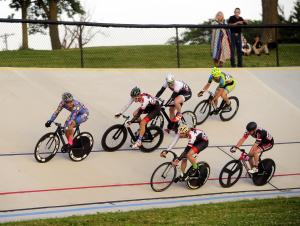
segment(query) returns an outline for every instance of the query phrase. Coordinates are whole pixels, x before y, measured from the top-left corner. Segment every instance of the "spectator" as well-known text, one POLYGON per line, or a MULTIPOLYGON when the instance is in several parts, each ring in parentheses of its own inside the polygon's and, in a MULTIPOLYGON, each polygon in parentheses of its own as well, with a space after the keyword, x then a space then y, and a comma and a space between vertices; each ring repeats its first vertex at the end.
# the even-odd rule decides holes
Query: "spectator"
MULTIPOLYGON (((217 28, 212 30, 211 46, 211 50, 214 63, 214 66, 218 67, 222 67, 226 60, 231 58, 231 50, 230 33, 228 29, 221 28, 217 28)), ((225 24, 224 15, 220 10, 216 15, 215 17, 215 21, 212 22, 213 25, 220 25, 225 24)))
POLYGON ((242 35, 242 51, 244 56, 249 56, 251 53, 252 49, 251 45, 247 42, 246 38, 242 35))
POLYGON ((238 67, 242 67, 242 52, 241 33, 241 28, 237 26, 240 25, 247 24, 247 20, 246 22, 241 16, 240 18, 240 9, 238 8, 237 7, 234 11, 234 15, 229 18, 228 23, 230 25, 235 25, 238 27, 230 28, 231 34, 232 53, 231 58, 231 67, 236 67, 235 60, 235 48, 237 51, 237 53, 238 67))
POLYGON ((253 50, 256 55, 260 56, 262 54, 260 53, 264 53, 268 55, 269 55, 269 50, 267 44, 263 44, 260 40, 260 37, 257 35, 254 39, 253 50))

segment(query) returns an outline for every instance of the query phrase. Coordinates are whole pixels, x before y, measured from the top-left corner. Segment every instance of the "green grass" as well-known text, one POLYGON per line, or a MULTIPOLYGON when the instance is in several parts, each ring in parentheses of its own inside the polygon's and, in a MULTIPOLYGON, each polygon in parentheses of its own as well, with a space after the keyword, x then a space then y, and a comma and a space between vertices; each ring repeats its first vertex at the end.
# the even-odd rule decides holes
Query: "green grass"
MULTIPOLYGON (((154 45, 152 46, 128 46, 106 47, 101 47, 85 48, 83 53, 84 57, 84 66, 88 68, 177 68, 176 46, 168 45, 154 45)), ((69 49, 67 50, 57 50, 53 51, 39 50, 30 50, 4 51, 0 52, 0 67, 66 67, 77 68, 81 66, 80 59, 80 49, 69 49)), ((180 46, 180 65, 184 68, 211 67, 212 63, 210 51, 210 46, 206 44, 201 45, 185 46, 180 46)), ((300 44, 281 44, 279 47, 279 60, 280 66, 300 66, 300 44)), ((265 55, 257 56, 253 55, 244 57, 244 66, 249 67, 272 66, 276 66, 276 53, 273 49, 269 55, 265 55)), ((227 67, 231 66, 228 60, 225 65, 227 67)))
POLYGON ((76 216, 63 218, 39 220, 11 223, 7 223, 3 225, 32 225, 43 226, 70 225, 74 226, 119 225, 229 225, 255 225, 300 225, 300 197, 294 198, 284 198, 257 200, 249 200, 234 202, 188 206, 176 207, 177 208, 155 209, 137 211, 95 214, 96 215, 76 216))

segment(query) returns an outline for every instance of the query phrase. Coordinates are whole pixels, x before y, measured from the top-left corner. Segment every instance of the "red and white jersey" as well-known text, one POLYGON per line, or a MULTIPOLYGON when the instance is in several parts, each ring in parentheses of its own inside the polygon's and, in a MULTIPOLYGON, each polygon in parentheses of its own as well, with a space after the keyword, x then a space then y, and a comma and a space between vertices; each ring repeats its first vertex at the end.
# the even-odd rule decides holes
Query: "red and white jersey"
POLYGON ((174 82, 174 86, 172 87, 168 86, 167 80, 166 82, 165 80, 163 86, 165 88, 169 87, 173 92, 179 93, 180 91, 184 91, 188 92, 190 91, 190 87, 185 83, 183 81, 179 81, 175 80, 174 82))
MULTIPOLYGON (((264 129, 260 127, 257 127, 256 131, 251 135, 251 136, 257 140, 255 142, 258 144, 262 144, 269 143, 273 138, 271 134, 267 131, 264 129)), ((244 138, 246 138, 247 139, 250 134, 247 130, 244 134, 244 138)))
POLYGON ((195 142, 208 141, 208 138, 205 132, 199 129, 192 128, 189 132, 188 135, 188 146, 193 146, 195 142))
MULTIPOLYGON (((157 98, 154 97, 149 94, 145 93, 142 93, 141 96, 141 100, 139 101, 141 104, 140 108, 141 110, 145 110, 147 106, 151 105, 155 105, 157 102, 157 98)), ((126 104, 120 112, 121 113, 123 114, 131 105, 134 101, 134 98, 130 98, 130 99, 127 105, 126 104)))

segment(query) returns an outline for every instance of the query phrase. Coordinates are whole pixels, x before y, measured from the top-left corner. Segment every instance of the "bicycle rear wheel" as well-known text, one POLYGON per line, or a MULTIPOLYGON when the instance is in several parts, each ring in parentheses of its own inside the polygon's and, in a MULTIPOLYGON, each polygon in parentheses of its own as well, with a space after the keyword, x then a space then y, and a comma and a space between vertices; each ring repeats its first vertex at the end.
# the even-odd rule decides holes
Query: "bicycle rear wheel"
POLYGON ((182 113, 182 117, 181 121, 187 125, 190 127, 188 128, 195 128, 196 126, 196 122, 197 120, 195 115, 194 112, 190 111, 186 111, 182 113))
POLYGON ((232 96, 230 97, 229 98, 229 99, 231 103, 231 109, 229 110, 221 110, 220 114, 218 115, 220 115, 220 119, 223 121, 228 121, 232 119, 236 114, 239 108, 239 101, 237 97, 233 96, 232 96))
POLYGON ((242 163, 238 160, 232 160, 228 162, 222 169, 219 176, 219 182, 222 187, 226 188, 230 187, 236 183, 239 179, 242 173, 243 169, 242 163))
POLYGON ((177 172, 177 170, 175 166, 173 166, 171 162, 165 162, 158 166, 154 171, 151 177, 150 182, 151 188, 156 192, 161 192, 169 188, 173 182, 176 176, 177 172))
POLYGON ((162 129, 163 129, 164 123, 164 117, 160 112, 155 118, 148 123, 149 126, 157 126, 161 128, 162 129))
POLYGON ((124 125, 118 124, 116 124, 107 129, 104 133, 102 137, 101 142, 102 146, 105 151, 114 151, 119 149, 125 142, 127 138, 127 131, 124 125))
POLYGON ((73 141, 73 145, 72 148, 69 153, 69 156, 71 160, 76 162, 84 160, 90 153, 93 147, 94 142, 93 137, 90 133, 86 132, 82 132, 75 137, 73 141))
POLYGON ((157 126, 151 126, 147 127, 143 138, 142 141, 142 145, 139 149, 143 152, 151 152, 158 148, 161 144, 163 140, 164 136, 164 134, 161 128, 157 126))
MULTIPOLYGON (((196 177, 191 177, 187 180, 186 185, 189 189, 197 189, 204 185, 207 181, 209 177, 210 173, 210 167, 207 163, 202 161, 198 163, 198 169, 199 175, 194 176, 196 177)), ((189 173, 192 169, 192 165, 187 172, 189 175, 189 173)))
POLYGON ((207 100, 203 100, 195 107, 194 112, 194 113, 196 117, 196 124, 199 125, 203 123, 208 117, 210 112, 211 112, 211 106, 208 102, 207 100))
POLYGON ((34 154, 35 159, 40 163, 45 163, 49 161, 54 157, 58 150, 60 145, 60 140, 56 133, 52 132, 50 132, 41 137, 37 143, 35 147, 34 154))
POLYGON ((258 168, 258 173, 253 174, 252 178, 255 185, 260 186, 267 184, 272 178, 274 174, 276 169, 275 162, 271 159, 264 159, 259 163, 258 168))

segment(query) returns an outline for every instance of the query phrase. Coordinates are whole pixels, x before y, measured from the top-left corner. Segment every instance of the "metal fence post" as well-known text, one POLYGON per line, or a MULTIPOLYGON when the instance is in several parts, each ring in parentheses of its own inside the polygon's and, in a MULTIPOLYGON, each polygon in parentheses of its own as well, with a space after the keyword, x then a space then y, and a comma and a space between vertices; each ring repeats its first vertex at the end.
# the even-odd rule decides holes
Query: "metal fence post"
POLYGON ((278 36, 277 32, 278 34, 278 29, 279 28, 275 27, 275 32, 276 46, 276 64, 278 68, 279 66, 279 47, 278 36))
POLYGON ((177 60, 177 67, 180 68, 180 59, 179 44, 178 31, 178 27, 176 27, 176 46, 177 60))
POLYGON ((81 64, 81 68, 84 68, 84 63, 83 54, 82 39, 82 27, 83 26, 79 25, 79 41, 80 55, 81 64))

